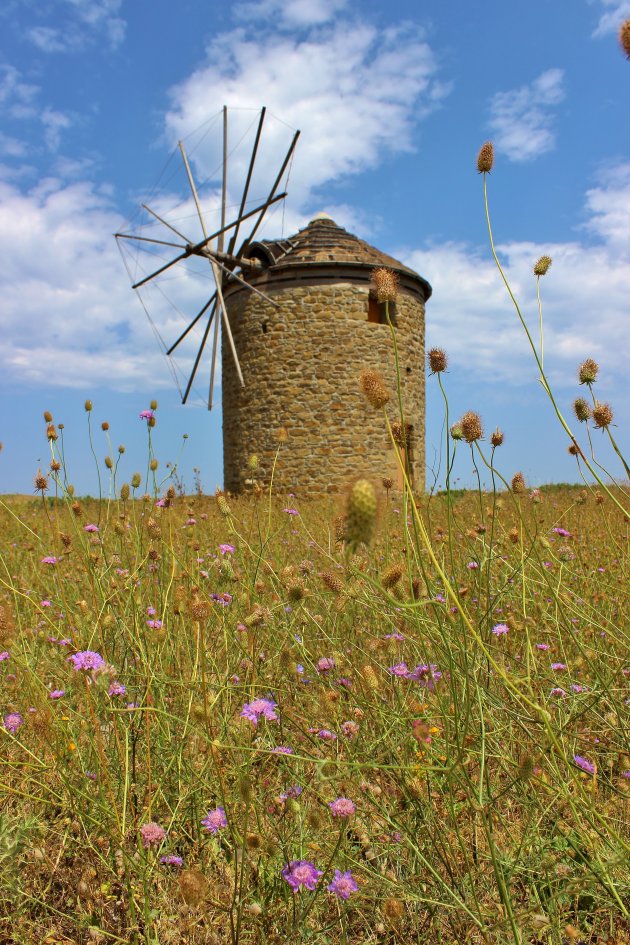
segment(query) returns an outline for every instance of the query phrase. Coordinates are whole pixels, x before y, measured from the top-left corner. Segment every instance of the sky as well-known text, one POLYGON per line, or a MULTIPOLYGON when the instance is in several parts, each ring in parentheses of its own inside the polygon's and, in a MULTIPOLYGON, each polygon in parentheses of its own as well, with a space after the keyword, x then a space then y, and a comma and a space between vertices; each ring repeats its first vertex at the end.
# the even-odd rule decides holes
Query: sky
MULTIPOLYGON (((191 365, 192 347, 180 349, 174 365, 163 353, 199 308, 211 275, 191 265, 182 276, 135 294, 130 281, 156 260, 127 240, 121 254, 113 233, 142 232, 168 240, 139 208, 145 202, 198 240, 200 231, 176 142, 184 140, 209 227, 218 219, 222 105, 229 106, 228 212, 237 203, 261 105, 269 110, 251 200, 264 198, 295 129, 302 132, 289 172, 288 198, 269 215, 258 237, 288 236, 320 212, 418 271, 434 288, 426 312, 427 347, 442 346, 450 359, 444 381, 452 420, 470 409, 481 414, 487 437, 498 425, 506 435, 496 462, 507 479, 521 470, 530 486, 581 479, 545 393, 526 339, 490 254, 477 152, 484 140, 493 140, 497 159, 487 182, 496 249, 535 338, 539 338, 534 263, 542 253, 552 256, 553 266, 541 281, 546 369, 560 408, 587 446, 572 410, 580 361, 592 356, 600 365, 596 396, 614 408, 614 437, 628 452, 630 417, 627 380, 630 291, 630 69, 617 40, 618 27, 630 14, 630 0, 440 0, 103 0, 4 0, 0 8, 0 397, 0 492, 33 492, 33 476, 51 462, 43 411, 62 424, 67 475, 78 493, 97 494, 97 465, 105 492, 110 488, 104 458, 119 458, 118 482, 147 467, 147 428, 138 415, 155 397, 159 405, 151 440, 165 477, 175 465, 188 492, 197 474, 206 492, 222 484, 220 375, 211 412, 205 410, 210 366, 202 363, 190 406, 181 406, 178 388, 191 365), (95 406, 88 418, 83 406, 87 397, 95 406)), ((443 486, 444 407, 434 377, 427 377, 427 484, 443 486)), ((595 456, 615 477, 622 472, 602 431, 594 431, 595 456)), ((453 474, 459 486, 473 484, 471 457, 463 450, 453 474)))

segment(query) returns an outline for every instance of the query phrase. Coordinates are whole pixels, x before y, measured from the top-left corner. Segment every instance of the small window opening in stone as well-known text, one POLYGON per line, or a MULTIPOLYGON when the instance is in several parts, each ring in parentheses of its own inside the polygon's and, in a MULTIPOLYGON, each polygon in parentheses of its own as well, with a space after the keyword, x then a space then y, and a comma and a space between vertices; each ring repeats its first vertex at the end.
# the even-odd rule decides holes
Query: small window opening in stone
POLYGON ((263 322, 261 328, 262 326, 262 331, 263 333, 267 333, 268 329, 268 324, 267 322, 263 322))
POLYGON ((371 289, 368 296, 368 322, 380 324, 387 324, 387 308, 389 311, 389 318, 393 326, 397 326, 396 309, 396 302, 391 302, 387 303, 379 302, 371 289))
POLYGON ((412 370, 410 366, 407 366, 406 368, 406 372, 409 376, 412 372, 412 370))

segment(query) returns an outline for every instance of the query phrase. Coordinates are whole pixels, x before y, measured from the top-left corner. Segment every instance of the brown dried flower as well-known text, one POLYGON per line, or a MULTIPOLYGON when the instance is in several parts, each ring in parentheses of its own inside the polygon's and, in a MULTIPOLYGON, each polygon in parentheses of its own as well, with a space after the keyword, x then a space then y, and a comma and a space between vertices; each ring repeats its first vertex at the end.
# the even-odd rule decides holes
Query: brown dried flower
POLYGON ((447 356, 445 352, 442 348, 434 347, 428 353, 428 361, 431 372, 435 374, 444 372, 447 368, 448 362, 447 356))
POLYGON ((370 405, 378 409, 384 407, 390 399, 390 395, 382 375, 376 371, 369 369, 363 371, 360 376, 360 383, 362 391, 370 405))
POLYGON ((599 368, 598 364, 591 358, 587 358, 580 366, 578 373, 579 384, 591 385, 596 381, 599 368))
POLYGON ((613 411, 609 404, 597 402, 592 412, 592 413, 596 428, 603 429, 609 426, 613 421, 613 411))
POLYGON ((393 478, 387 476, 382 478, 382 483, 384 490, 389 491, 393 487, 394 483, 393 478))
POLYGON ((466 442, 470 444, 483 437, 483 431, 481 419, 478 414, 472 411, 468 411, 463 415, 458 424, 461 430, 462 435, 466 442))
POLYGON ((552 264, 552 260, 550 256, 544 255, 538 259, 533 268, 534 274, 538 276, 544 276, 548 271, 552 264))
POLYGON ((577 398, 573 404, 573 410, 578 421, 585 422, 591 418, 591 409, 587 401, 583 398, 577 398))
POLYGON ((398 275, 392 270, 385 267, 378 267, 372 271, 372 286, 378 302, 392 302, 396 301, 398 295, 399 281, 398 275))
POLYGON ((403 574, 403 568, 401 564, 392 564, 384 572, 381 578, 381 582, 384 588, 389 589, 395 586, 400 580, 403 574))
POLYGON ((619 42, 627 58, 630 60, 630 19, 623 22, 619 30, 619 42))
POLYGON ((491 444, 494 448, 501 446, 504 440, 504 435, 502 431, 498 428, 492 433, 490 440, 491 444))
POLYGON ((526 491, 526 485, 524 476, 522 472, 517 472, 512 479, 511 485, 512 491, 516 494, 524 494, 526 491))
POLYGON ((38 470, 38 472, 34 479, 34 483, 36 491, 42 492, 42 494, 48 490, 49 485, 48 478, 43 474, 41 470, 38 470))
POLYGON ((477 168, 479 173, 489 173, 492 169, 494 161, 494 148, 492 142, 486 141, 480 149, 477 158, 477 168))

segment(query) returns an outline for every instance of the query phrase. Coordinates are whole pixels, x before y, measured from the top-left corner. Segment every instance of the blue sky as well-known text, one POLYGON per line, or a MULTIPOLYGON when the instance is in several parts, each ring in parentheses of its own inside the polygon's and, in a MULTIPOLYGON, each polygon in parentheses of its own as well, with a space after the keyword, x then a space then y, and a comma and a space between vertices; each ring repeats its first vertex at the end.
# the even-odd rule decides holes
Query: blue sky
MULTIPOLYGON (((490 256, 475 154, 488 137, 496 143, 496 164, 488 183, 496 244, 531 326, 538 324, 532 263, 547 252, 554 264, 542 283, 546 327, 545 362, 562 408, 570 415, 579 363, 590 355, 601 363, 598 397, 613 404, 619 443, 629 446, 627 381, 630 256, 630 67, 617 44, 617 28, 630 14, 630 0, 546 0, 414 2, 410 0, 238 0, 5 0, 0 9, 0 392, 0 491, 31 492, 34 473, 50 461, 42 414, 47 409, 63 424, 69 475, 79 493, 96 490, 83 403, 88 396, 94 403, 95 451, 100 463, 110 449, 99 423, 109 421, 113 448, 125 444, 120 471, 124 479, 146 461, 146 430, 137 416, 154 396, 160 403, 154 437, 162 468, 176 460, 190 489, 195 466, 209 491, 222 480, 220 388, 211 415, 201 405, 208 373, 200 377, 197 406, 181 407, 171 372, 129 280, 112 234, 133 218, 147 193, 160 207, 191 206, 180 167, 169 158, 181 136, 190 144, 194 174, 207 177, 220 140, 218 123, 204 138, 195 131, 227 105, 235 110, 234 143, 264 104, 270 111, 268 151, 259 172, 270 175, 295 127, 302 129, 285 208, 271 215, 263 236, 288 235, 322 209, 352 231, 417 269, 434 287, 427 309, 427 343, 445 347, 451 364, 445 379, 454 417, 470 409, 480 412, 488 433, 499 424, 506 434, 501 466, 507 478, 522 469, 531 485, 579 479, 575 464, 537 381, 535 366, 490 256), (166 165, 162 191, 152 189, 166 165)), ((442 407, 428 378, 427 457, 431 482, 440 450, 442 407)), ((172 308, 155 306, 156 325, 168 341, 181 331, 172 308)), ((234 196, 250 138, 232 156, 234 196)), ((595 433, 598 456, 618 475, 602 434, 595 433)), ((216 188, 210 180, 205 196, 209 219, 216 217, 216 188)), ((471 484, 470 461, 463 457, 455 476, 471 484)))

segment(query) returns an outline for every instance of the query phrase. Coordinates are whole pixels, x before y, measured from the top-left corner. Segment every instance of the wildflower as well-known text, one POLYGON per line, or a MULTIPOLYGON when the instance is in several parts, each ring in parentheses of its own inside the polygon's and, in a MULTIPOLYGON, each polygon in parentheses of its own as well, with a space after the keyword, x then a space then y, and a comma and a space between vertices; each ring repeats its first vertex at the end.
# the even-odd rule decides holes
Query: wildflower
POLYGON ((573 535, 567 530, 561 527, 553 527, 552 531, 562 537, 569 538, 573 535))
POLYGON ((46 556, 42 558, 40 563, 50 565, 56 565, 60 559, 54 556, 46 556))
POLYGON ((292 508, 284 508, 283 511, 284 512, 289 515, 294 516, 300 515, 299 514, 299 513, 296 509, 292 508))
POLYGON ((146 624, 149 629, 159 630, 163 626, 161 619, 153 619, 148 621, 147 619, 146 624))
POLYGON ((142 410, 139 415, 139 419, 147 421, 148 424, 150 420, 154 420, 154 415, 153 411, 149 410, 142 410))
POLYGON ((91 533, 98 533, 99 531, 99 527, 95 524, 91 523, 85 525, 83 530, 86 532, 91 533))
POLYGON ((544 276, 548 271, 552 264, 552 259, 547 255, 543 255, 538 259, 533 268, 534 274, 538 276, 544 276))
POLYGON ((630 60, 630 19, 626 19, 622 24, 619 30, 619 42, 627 58, 630 60))
POLYGON ((596 765, 587 759, 577 754, 573 756, 573 760, 577 767, 584 771, 588 774, 594 775, 596 772, 596 765))
POLYGON ((432 374, 438 374, 443 372, 446 370, 448 362, 447 355, 443 349, 435 347, 430 350, 427 357, 432 374))
POLYGON ((356 805, 349 799, 344 797, 340 797, 328 803, 331 813, 334 817, 345 818, 351 817, 356 811, 356 805))
POLYGON ((122 696, 126 694, 126 686, 117 681, 113 681, 110 685, 108 691, 109 697, 122 696))
POLYGON ((10 713, 4 716, 3 723, 5 730, 14 735, 24 722, 24 720, 20 713, 14 712, 15 713, 10 713))
POLYGON ((201 823, 210 833, 215 834, 221 829, 227 827, 227 820, 224 808, 220 806, 215 809, 208 812, 206 816, 201 821, 201 823))
POLYGON ((335 668, 335 662, 333 658, 323 657, 318 660, 317 666, 317 670, 321 673, 325 673, 335 668))
POLYGON ((272 750, 271 754, 278 754, 289 755, 293 754, 293 749, 289 746, 275 746, 272 750))
POLYGON ((344 721, 341 725, 341 729, 342 733, 346 738, 350 739, 354 737, 359 731, 359 727, 357 723, 353 721, 349 720, 350 721, 344 721))
POLYGON ((467 443, 471 444, 483 437, 483 432, 481 420, 478 414, 472 411, 467 411, 462 417, 459 422, 459 426, 463 437, 467 443))
POLYGON ((158 846, 162 843, 166 836, 166 830, 158 824, 154 822, 150 822, 140 827, 140 833, 143 845, 146 850, 154 846, 158 846))
POLYGON ((513 477, 511 482, 511 486, 512 490, 515 494, 521 494, 525 493, 526 489, 525 479, 522 472, 517 472, 513 477))
POLYGON ((219 544, 219 549, 222 555, 235 553, 235 547, 232 545, 227 543, 219 544))
POLYGON ((294 785, 279 795, 281 801, 285 801, 288 799, 296 799, 303 793, 303 788, 299 785, 294 785))
POLYGON ((360 383, 361 389, 366 399, 371 406, 377 409, 384 407, 388 402, 390 398, 390 394, 387 388, 385 380, 379 372, 369 369, 363 371, 360 376, 360 383))
POLYGON ((65 690, 61 689, 54 689, 49 692, 49 699, 55 700, 61 698, 65 696, 65 690))
POLYGON ((585 422, 591 418, 591 409, 589 403, 582 397, 575 399, 573 405, 573 409, 576 417, 579 422, 585 422))
POLYGON ((486 141, 481 147, 478 153, 477 160, 477 169, 479 173, 489 173, 492 169, 494 161, 494 148, 492 142, 486 141))
POLYGON ((388 671, 391 675, 401 678, 407 678, 409 674, 409 670, 406 662, 401 662, 389 668, 388 671))
POLYGON ((507 624, 503 623, 498 623, 493 627, 492 632, 495 636, 505 635, 509 632, 509 628, 507 624))
POLYGON ((409 672, 407 678, 414 681, 418 682, 421 687, 433 692, 435 688, 435 683, 442 677, 442 673, 438 669, 436 664, 423 664, 416 666, 413 670, 409 672))
POLYGON ((598 401, 593 409, 592 414, 596 428, 603 429, 612 424, 613 420, 613 411, 609 404, 605 403, 601 403, 598 401))
POLYGON ((323 873, 323 871, 318 870, 312 862, 305 860, 299 860, 297 861, 292 861, 283 868, 281 874, 286 881, 291 887, 295 894, 302 887, 313 892, 323 873))
POLYGON ((0 652, 0 662, 4 661, 10 658, 10 654, 9 651, 4 651, 0 652))
POLYGON ((358 886, 350 870, 343 872, 335 868, 334 876, 331 882, 326 888, 340 899, 347 900, 353 892, 358 891, 358 886))
POLYGON ((329 730, 325 729, 315 730, 318 737, 325 741, 333 741, 337 739, 336 734, 329 730))
POLYGON ((277 703, 271 699, 265 698, 260 698, 245 704, 239 716, 250 720, 255 728, 260 719, 264 718, 270 721, 278 721, 278 717, 275 711, 277 703))
POLYGON ((69 656, 68 661, 72 661, 75 671, 83 670, 85 671, 101 669, 105 664, 103 657, 98 653, 93 651, 81 651, 69 656))
POLYGON ((537 649, 542 651, 546 651, 550 649, 550 645, 545 643, 537 643, 535 645, 537 649))
POLYGON ((497 427, 495 431, 491 435, 490 440, 492 447, 496 448, 502 445, 504 439, 504 435, 502 431, 497 427))
POLYGON ((182 857, 173 854, 169 854, 161 857, 160 862, 165 865, 180 867, 182 867, 183 863, 182 857))
POLYGON ((555 671, 563 671, 567 670, 567 665, 561 662, 555 662, 551 664, 551 669, 555 671))
POLYGON ((580 384, 586 384, 590 386, 595 382, 598 374, 599 368, 598 364, 591 358, 587 358, 580 366, 578 372, 578 379, 580 384))
POLYGON ((470 561, 467 565, 467 569, 471 570, 475 570, 479 568, 479 566, 478 562, 474 561, 470 561))
POLYGON ((398 294, 399 279, 397 274, 392 270, 385 267, 378 267, 371 272, 372 286, 378 302, 382 303, 387 302, 395 302, 398 294))

